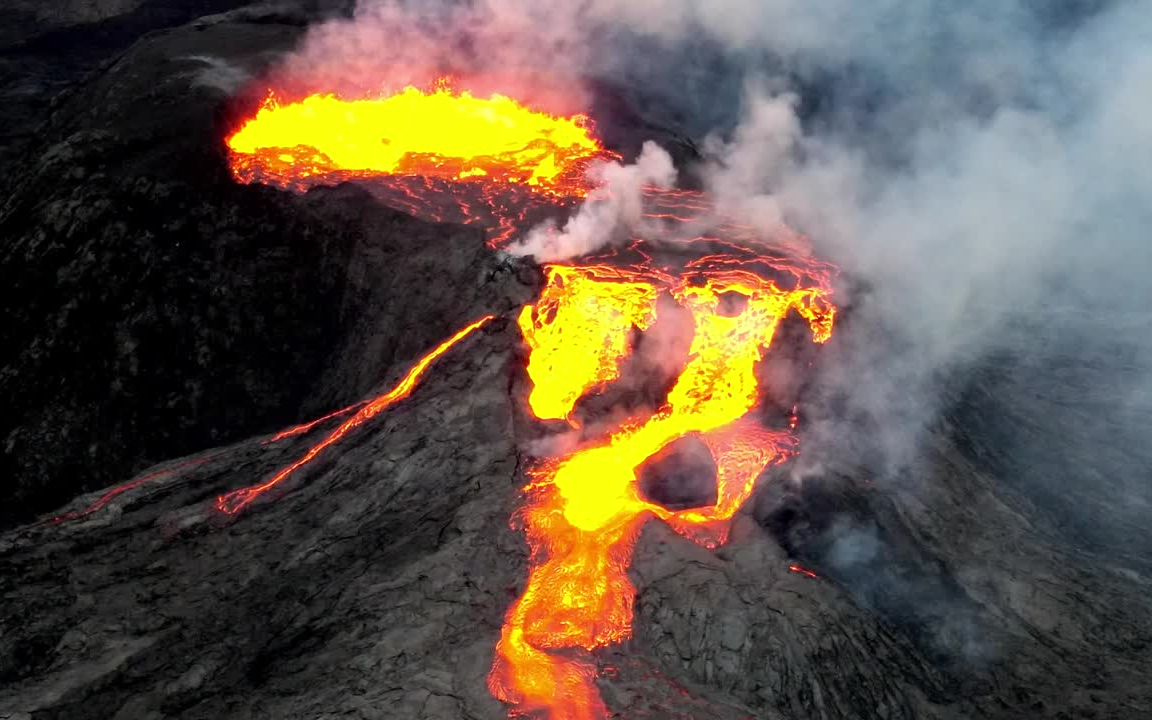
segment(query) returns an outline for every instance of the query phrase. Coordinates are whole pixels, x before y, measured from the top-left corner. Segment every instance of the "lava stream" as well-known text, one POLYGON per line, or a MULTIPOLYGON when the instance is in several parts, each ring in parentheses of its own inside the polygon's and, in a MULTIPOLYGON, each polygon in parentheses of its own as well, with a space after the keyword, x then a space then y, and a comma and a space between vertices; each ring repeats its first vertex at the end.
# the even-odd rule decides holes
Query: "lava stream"
POLYGON ((154 480, 167 476, 179 470, 197 466, 213 459, 223 453, 218 453, 207 457, 194 458, 170 467, 150 473, 109 489, 100 495, 97 499, 84 509, 77 511, 71 511, 52 518, 47 522, 58 524, 83 518, 101 510, 109 504, 117 497, 127 492, 154 480))
POLYGON ((264 441, 264 444, 274 443, 286 438, 307 433, 318 425, 335 418, 346 414, 361 407, 366 404, 369 400, 363 400, 346 407, 345 407, 313 420, 288 428, 277 433, 270 438, 264 441))
POLYGON ((529 578, 524 592, 508 611, 488 683, 493 695, 514 706, 514 713, 543 711, 552 720, 600 720, 608 715, 594 683, 595 666, 587 652, 630 637, 634 591, 626 572, 641 525, 652 515, 667 521, 677 533, 710 548, 726 541, 730 520, 750 494, 763 470, 795 453, 796 439, 788 430, 764 430, 749 414, 762 398, 754 367, 770 345, 781 318, 794 309, 808 322, 815 342, 822 343, 831 336, 835 310, 822 275, 807 272, 802 263, 791 269, 798 285, 789 291, 739 265, 720 263, 718 267, 697 266, 678 279, 652 268, 632 270, 603 266, 548 266, 548 282, 537 304, 523 309, 518 323, 531 353, 528 367, 533 386, 528 403, 537 417, 568 417, 582 394, 617 378, 632 326, 646 328, 656 320, 656 298, 665 292, 692 314, 693 332, 688 361, 660 409, 648 418, 625 423, 606 440, 536 467, 515 522, 523 528, 530 550, 529 578), (674 511, 643 499, 637 488, 637 468, 667 445, 691 434, 702 439, 717 465, 717 500, 714 506, 674 511), (735 315, 721 311, 721 296, 734 293, 746 298, 744 309, 735 315))
MULTIPOLYGON (((513 523, 522 528, 530 550, 528 584, 507 613, 488 682, 492 694, 512 706, 511 714, 542 713, 552 720, 603 720, 608 712, 595 686, 596 668, 590 651, 630 637, 634 591, 626 573, 642 523, 655 516, 692 541, 712 548, 726 541, 732 517, 751 494, 764 469, 797 453, 795 406, 784 429, 764 429, 753 416, 764 395, 754 372, 784 316, 794 310, 806 321, 817 344, 831 337, 836 310, 830 299, 835 268, 810 257, 807 239, 785 227, 756 227, 728 216, 702 191, 645 187, 640 235, 695 249, 698 256, 675 272, 660 267, 640 236, 627 246, 612 246, 584 265, 548 265, 546 286, 535 304, 523 308, 518 323, 528 350, 529 408, 536 418, 579 422, 575 404, 619 379, 634 334, 657 323, 657 299, 670 296, 692 319, 690 355, 661 407, 648 417, 631 417, 606 438, 535 466, 513 523), (673 510, 647 500, 638 491, 637 469, 671 443, 690 436, 702 442, 715 461, 717 498, 713 506, 673 510), (768 245, 788 250, 790 258, 750 250, 768 245), (732 296, 743 298, 733 313, 732 296)), ((242 182, 260 182, 301 191, 319 185, 360 179, 384 203, 429 220, 486 225, 491 247, 499 248, 541 221, 568 212, 595 187, 587 172, 593 162, 621 158, 601 145, 585 116, 555 117, 503 96, 476 97, 445 82, 427 92, 411 87, 388 97, 352 100, 320 95, 281 105, 272 98, 227 141, 233 175, 242 182)), ((418 364, 397 388, 374 400, 286 430, 267 442, 307 432, 326 419, 355 411, 335 431, 265 483, 228 493, 217 500, 220 510, 234 514, 376 413, 407 394, 429 362, 488 318, 456 334, 418 364)))
MULTIPOLYGON (((494 315, 486 315, 457 332, 419 360, 392 389, 366 403, 352 416, 321 441, 312 447, 300 458, 282 469, 265 482, 239 489, 220 496, 216 503, 219 510, 228 514, 236 514, 258 497, 280 483, 297 470, 310 462, 326 448, 342 439, 348 432, 374 417, 383 410, 411 394, 421 376, 430 364, 467 336, 493 319, 494 315)), ((294 428, 307 427, 343 411, 339 411, 317 421, 294 428)))

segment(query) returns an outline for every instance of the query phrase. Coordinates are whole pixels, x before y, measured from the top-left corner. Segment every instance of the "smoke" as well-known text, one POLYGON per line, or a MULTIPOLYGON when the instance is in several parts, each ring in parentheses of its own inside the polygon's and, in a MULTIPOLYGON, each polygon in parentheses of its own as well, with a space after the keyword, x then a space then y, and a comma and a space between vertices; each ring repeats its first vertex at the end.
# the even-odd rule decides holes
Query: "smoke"
POLYGON ((746 93, 747 97, 743 120, 729 141, 716 134, 707 137, 704 144, 704 152, 709 161, 704 168, 707 189, 714 202, 716 215, 738 218, 768 234, 784 222, 783 209, 778 198, 766 189, 776 186, 792 165, 791 158, 801 138, 801 125, 796 112, 797 96, 791 93, 773 95, 761 86, 749 83, 746 93))
POLYGON ((250 72, 223 59, 211 56, 187 56, 181 59, 196 64, 196 69, 192 73, 192 86, 207 88, 228 95, 235 94, 253 79, 250 72))
POLYGON ((643 191, 645 186, 670 187, 676 182, 677 173, 669 154, 653 142, 645 142, 634 164, 599 163, 590 170, 597 189, 560 230, 551 221, 533 229, 521 240, 506 249, 511 255, 532 256, 539 262, 555 261, 587 254, 616 241, 629 239, 625 231, 639 231, 644 224, 643 191))
POLYGON ((590 48, 585 35, 572 29, 579 25, 580 9, 565 3, 544 5, 523 0, 407 2, 403 0, 360 0, 351 18, 333 20, 311 28, 297 52, 290 56, 281 71, 280 87, 285 94, 323 92, 360 96, 392 92, 409 85, 426 86, 440 77, 452 76, 478 95, 504 93, 553 114, 573 114, 587 109, 587 98, 578 77, 588 62, 590 48))

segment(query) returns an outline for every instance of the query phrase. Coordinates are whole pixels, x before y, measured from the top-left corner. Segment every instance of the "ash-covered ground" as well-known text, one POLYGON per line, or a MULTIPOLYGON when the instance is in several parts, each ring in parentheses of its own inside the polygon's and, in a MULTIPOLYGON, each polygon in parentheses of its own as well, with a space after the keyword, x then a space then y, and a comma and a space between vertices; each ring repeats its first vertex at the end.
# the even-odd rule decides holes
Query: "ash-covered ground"
MULTIPOLYGON (((232 181, 221 139, 236 120, 233 95, 299 45, 308 26, 351 11, 350 3, 135 2, 20 3, 1 21, 0 276, 6 289, 0 338, 0 718, 505 718, 484 684, 505 610, 522 589, 528 560, 522 537, 508 525, 539 428, 526 414, 525 356, 513 318, 543 282, 532 261, 491 252, 480 229, 424 222, 387 207, 353 184, 296 194, 232 181), (411 397, 382 414, 244 513, 228 518, 212 508, 219 494, 264 479, 306 450, 324 430, 266 445, 267 434, 391 387, 413 361, 460 326, 490 312, 499 318, 438 361, 411 397), (45 520, 90 506, 108 487, 171 468, 85 517, 58 524, 45 520)), ((977 298, 943 310, 915 295, 916 249, 895 256, 909 261, 882 273, 833 242, 829 251, 845 270, 840 326, 827 347, 812 353, 781 332, 776 370, 792 381, 780 407, 799 402, 802 456, 769 472, 723 548, 705 551, 650 521, 638 544, 630 574, 638 590, 633 640, 598 653, 603 695, 615 718, 1135 718, 1152 716, 1152 412, 1147 291, 1138 285, 1147 257, 1123 245, 1119 220, 1148 187, 1129 182, 1094 197, 1068 192, 1080 240, 1077 278, 1047 266, 1035 303, 1009 291, 1023 281, 1014 261, 981 276, 966 271, 990 256, 933 249, 977 298), (1021 309, 975 340, 999 294, 1021 309), (894 313, 890 286, 900 286, 912 305, 894 313)), ((684 72, 678 100, 634 66, 603 81, 596 99, 604 129, 627 156, 653 136, 683 162, 705 147, 711 110, 740 84, 684 72)), ((782 61, 801 91, 797 110, 806 126, 835 125, 850 106, 872 112, 853 131, 875 132, 878 104, 903 105, 850 73, 829 76, 782 61)), ((989 191, 1039 225, 1058 208, 1037 203, 1031 176, 989 191)), ((891 160, 919 182, 897 187, 908 194, 941 178, 914 174, 915 154, 891 160)), ((730 60, 695 47, 690 61, 722 73, 730 60)), ((1067 15, 1085 22, 1110 7, 1068 4, 1067 15)), ((958 232, 946 208, 929 205, 942 233, 958 232)), ((1122 156, 1101 155, 1114 180, 1130 170, 1122 156)), ((1051 43, 1070 38, 1069 25, 1053 22, 1051 43)), ((823 192, 814 172, 800 188, 823 192)), ((985 214, 972 230, 1002 221, 985 214)), ((965 206, 960 183, 949 204, 965 206)))

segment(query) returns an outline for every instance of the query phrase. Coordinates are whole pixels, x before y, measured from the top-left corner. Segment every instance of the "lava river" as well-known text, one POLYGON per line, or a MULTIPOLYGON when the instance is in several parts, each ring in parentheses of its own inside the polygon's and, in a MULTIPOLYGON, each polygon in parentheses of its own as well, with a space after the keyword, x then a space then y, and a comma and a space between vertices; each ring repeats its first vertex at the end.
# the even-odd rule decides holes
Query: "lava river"
POLYGON ((835 309, 819 276, 807 277, 813 283, 786 289, 744 268, 691 267, 680 278, 651 270, 553 265, 547 268, 548 282, 537 304, 523 308, 518 324, 531 351, 528 370, 533 386, 528 402, 538 418, 567 418, 582 395, 617 378, 633 327, 648 329, 656 320, 657 297, 665 292, 692 315, 693 331, 688 361, 661 408, 649 417, 626 422, 607 439, 534 468, 517 520, 528 540, 531 562, 526 589, 508 612, 488 684, 494 695, 523 710, 544 710, 552 720, 599 720, 608 714, 595 686, 595 664, 580 654, 630 637, 634 593, 626 573, 639 529, 649 517, 659 517, 685 537, 711 548, 725 541, 730 520, 750 494, 764 469, 792 455, 797 441, 789 430, 765 430, 750 414, 762 397, 754 368, 772 342, 779 322, 792 309, 806 320, 817 343, 831 336, 835 309), (717 501, 710 507, 673 511, 644 499, 638 491, 637 468, 671 442, 692 434, 701 438, 717 465, 717 501), (721 312, 721 296, 732 293, 746 299, 743 310, 734 316, 721 312))
MULTIPOLYGON (((640 261, 626 262, 617 254, 591 263, 546 265, 546 283, 536 303, 522 308, 517 322, 528 351, 529 410, 537 419, 579 422, 573 413, 580 399, 612 385, 632 351, 632 337, 657 323, 658 300, 669 299, 691 318, 689 356, 658 409, 626 420, 570 454, 537 462, 512 523, 525 534, 530 553, 526 587, 507 612, 487 682, 493 695, 511 706, 509 712, 559 720, 602 720, 608 713, 595 685, 597 671, 592 651, 630 637, 635 590, 626 574, 641 525, 656 517, 693 542, 712 548, 726 541, 731 521, 765 470, 798 451, 793 426, 771 430, 760 425, 757 412, 771 388, 762 388, 755 369, 769 349, 781 320, 793 311, 806 322, 817 344, 831 337, 836 310, 831 300, 834 267, 808 257, 757 246, 751 227, 727 223, 714 236, 694 238, 724 252, 664 266, 640 251, 640 261), (670 444, 691 436, 704 443, 716 465, 716 502, 709 506, 672 510, 646 499, 638 487, 638 468, 670 444)), ((389 97, 349 101, 317 95, 286 105, 270 101, 227 140, 235 176, 243 182, 264 182, 295 189, 351 178, 370 178, 392 188, 400 206, 439 220, 436 194, 450 188, 466 218, 495 226, 494 247, 525 230, 525 203, 560 208, 591 190, 585 175, 591 161, 618 157, 601 147, 585 117, 554 117, 497 94, 483 99, 443 84, 426 91, 410 88, 389 97)), ((336 414, 355 413, 297 460, 263 483, 220 497, 219 509, 233 514, 409 392, 430 362, 490 319, 485 317, 462 330, 424 357, 390 393, 279 434, 273 440, 302 434, 336 414)), ((708 211, 708 199, 699 192, 651 189, 649 217, 689 226, 708 211)), ((784 250, 793 250, 798 237, 790 234, 784 250)))

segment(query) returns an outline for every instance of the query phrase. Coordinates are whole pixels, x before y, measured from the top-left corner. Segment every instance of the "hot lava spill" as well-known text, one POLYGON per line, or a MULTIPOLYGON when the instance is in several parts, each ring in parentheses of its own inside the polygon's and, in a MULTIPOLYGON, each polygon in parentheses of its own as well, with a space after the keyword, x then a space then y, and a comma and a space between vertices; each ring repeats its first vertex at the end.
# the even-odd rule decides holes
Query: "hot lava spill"
MULTIPOLYGON (((411 394, 421 376, 430 364, 470 334, 492 320, 493 316, 487 315, 460 330, 421 358, 404 376, 399 383, 387 392, 359 406, 358 411, 298 459, 282 469, 265 482, 234 490, 217 498, 217 508, 226 514, 236 514, 260 496, 282 482, 297 470, 309 463, 325 449, 337 442, 349 432, 397 402, 411 394)), ((357 406, 351 406, 311 422, 297 426, 274 436, 274 440, 307 431, 320 422, 350 411, 357 406)))
POLYGON ((54 524, 59 524, 87 517, 107 507, 113 500, 127 492, 159 479, 167 477, 181 470, 198 466, 208 462, 224 453, 217 453, 208 456, 191 459, 166 468, 143 475, 123 484, 112 487, 101 494, 97 499, 81 510, 72 511, 50 518, 47 522, 54 524))
MULTIPOLYGON (((690 357, 661 407, 649 417, 628 420, 606 439, 535 467, 515 523, 523 529, 531 552, 527 586, 507 614, 488 683, 492 692, 520 712, 542 711, 552 720, 598 720, 608 715, 594 684, 595 666, 587 652, 630 637, 634 593, 626 572, 640 527, 650 517, 661 518, 683 536, 710 548, 726 541, 731 518, 749 496, 763 470, 795 453, 796 440, 789 430, 765 430, 752 416, 762 394, 754 367, 769 348, 781 319, 793 309, 807 322, 815 342, 822 343, 831 336, 835 312, 827 273, 803 264, 787 267, 795 287, 783 287, 752 270, 753 262, 740 263, 724 257, 692 262, 678 275, 651 268, 549 265, 547 284, 536 304, 523 309, 518 323, 530 351, 528 370, 533 385, 528 402, 538 418, 568 418, 580 396, 617 378, 633 327, 646 329, 656 321, 658 295, 667 293, 692 316, 690 357), (637 468, 667 445, 690 434, 702 439, 717 465, 717 500, 709 507, 672 511, 643 498, 637 488, 637 468), (723 312, 722 297, 731 293, 745 299, 741 312, 723 312)), ((768 269, 782 270, 779 258, 763 258, 768 269)))
POLYGON ((347 100, 330 95, 311 95, 297 102, 280 104, 271 93, 260 110, 227 139, 232 172, 242 182, 259 182, 298 189, 352 179, 371 179, 386 201, 420 216, 441 221, 478 222, 494 226, 493 244, 505 241, 529 209, 575 201, 587 194, 586 170, 593 159, 612 157, 598 142, 585 115, 556 116, 528 107, 499 93, 477 98, 466 90, 456 90, 446 77, 428 91, 410 87, 384 97, 347 100))

